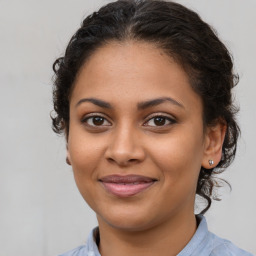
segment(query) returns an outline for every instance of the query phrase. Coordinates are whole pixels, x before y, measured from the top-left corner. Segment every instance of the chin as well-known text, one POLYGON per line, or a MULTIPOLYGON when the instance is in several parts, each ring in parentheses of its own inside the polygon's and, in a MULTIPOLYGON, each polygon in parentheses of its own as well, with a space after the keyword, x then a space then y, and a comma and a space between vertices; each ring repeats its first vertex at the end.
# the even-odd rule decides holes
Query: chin
POLYGON ((116 229, 128 231, 143 231, 152 228, 154 225, 154 220, 153 216, 150 216, 147 211, 143 214, 142 212, 138 213, 136 213, 136 211, 119 212, 115 211, 115 212, 108 211, 108 214, 102 215, 97 214, 97 218, 100 226, 102 222, 103 222, 107 224, 111 227, 116 229))

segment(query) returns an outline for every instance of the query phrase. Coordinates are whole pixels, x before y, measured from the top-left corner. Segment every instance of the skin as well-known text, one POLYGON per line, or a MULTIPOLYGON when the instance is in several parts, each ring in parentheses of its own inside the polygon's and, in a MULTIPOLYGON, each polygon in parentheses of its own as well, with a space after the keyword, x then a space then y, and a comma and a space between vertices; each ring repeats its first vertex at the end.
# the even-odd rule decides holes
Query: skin
POLYGON ((187 74, 176 62, 154 46, 148 43, 130 41, 121 43, 112 42, 98 49, 83 66, 78 74, 70 100, 70 127, 67 142, 67 155, 74 172, 74 177, 79 190, 84 199, 97 214, 100 231, 100 251, 103 256, 114 255, 147 255, 167 255, 176 255, 182 250, 192 237, 196 230, 196 221, 194 213, 195 194, 198 176, 201 167, 210 168, 208 161, 212 159, 214 163, 213 167, 220 161, 222 145, 226 127, 218 123, 214 126, 203 128, 202 115, 203 111, 201 98, 191 88, 187 74), (147 189, 133 196, 122 198, 109 193, 98 180, 106 175, 121 175, 136 174, 153 178, 157 181, 147 189), (165 100, 158 104, 137 108, 147 101, 167 97, 173 100, 165 100), (98 102, 85 100, 91 98, 106 102, 104 106, 99 106, 98 102), (97 123, 92 116, 99 116, 103 118, 97 123), (162 123, 157 122, 156 116, 161 116, 162 123))

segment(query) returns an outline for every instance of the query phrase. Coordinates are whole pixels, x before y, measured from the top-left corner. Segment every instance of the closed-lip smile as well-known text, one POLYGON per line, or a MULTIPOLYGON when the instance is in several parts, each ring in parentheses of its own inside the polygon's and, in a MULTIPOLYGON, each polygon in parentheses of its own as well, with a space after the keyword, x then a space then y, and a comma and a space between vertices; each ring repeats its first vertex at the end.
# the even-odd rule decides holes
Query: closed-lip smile
POLYGON ((108 175, 110 176, 105 176, 99 179, 103 186, 107 191, 108 192, 116 196, 121 197, 128 197, 133 196, 145 190, 154 184, 157 180, 157 179, 152 178, 144 176, 136 175, 108 175))

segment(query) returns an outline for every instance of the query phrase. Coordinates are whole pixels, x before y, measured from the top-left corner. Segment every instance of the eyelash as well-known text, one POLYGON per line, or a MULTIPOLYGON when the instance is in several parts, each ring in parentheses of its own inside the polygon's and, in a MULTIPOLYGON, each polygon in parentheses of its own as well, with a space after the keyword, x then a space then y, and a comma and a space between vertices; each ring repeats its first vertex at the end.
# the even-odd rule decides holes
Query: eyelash
POLYGON ((90 127, 100 128, 102 125, 97 125, 89 124, 88 121, 91 120, 92 120, 92 123, 94 118, 99 118, 103 119, 103 122, 106 122, 107 121, 110 125, 104 125, 105 126, 103 127, 108 126, 112 125, 111 124, 105 117, 98 114, 93 114, 95 115, 92 115, 88 117, 88 116, 82 119, 81 122, 85 124, 90 127))
POLYGON ((162 125, 153 125, 150 127, 165 128, 167 126, 169 126, 176 123, 176 120, 175 119, 165 115, 161 114, 156 114, 153 116, 149 117, 147 121, 143 124, 143 126, 147 126, 145 124, 149 123, 152 119, 153 122, 155 122, 157 117, 158 118, 164 119, 164 124, 162 125), (166 124, 166 122, 167 121, 170 123, 166 124))
MULTIPOLYGON (((81 122, 87 125, 88 127, 93 128, 101 129, 106 127, 107 126, 111 126, 111 122, 109 122, 104 116, 97 114, 95 114, 88 117, 88 116, 82 119, 81 122), (94 119, 93 121, 94 118, 101 118, 103 122, 103 124, 101 125, 90 124, 87 122, 91 120, 93 123, 94 119), (106 124, 104 125, 105 122, 109 123, 106 126, 106 124)), ((176 123, 177 121, 173 118, 170 117, 162 114, 156 114, 153 116, 149 117, 145 123, 143 123, 143 126, 148 126, 145 124, 147 124, 152 120, 154 123, 156 120, 156 118, 160 118, 164 119, 164 124, 162 125, 149 125, 149 127, 160 128, 166 128, 166 126, 169 126, 176 123), (170 123, 166 124, 166 121, 170 123)))

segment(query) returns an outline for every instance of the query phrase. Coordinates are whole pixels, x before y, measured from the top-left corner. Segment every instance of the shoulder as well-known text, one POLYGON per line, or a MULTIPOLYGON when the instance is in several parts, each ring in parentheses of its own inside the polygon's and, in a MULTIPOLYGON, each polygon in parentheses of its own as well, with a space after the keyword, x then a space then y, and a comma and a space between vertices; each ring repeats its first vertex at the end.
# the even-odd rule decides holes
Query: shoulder
POLYGON ((211 232, 209 232, 206 220, 204 216, 198 214, 197 219, 199 224, 195 234, 190 241, 182 251, 177 255, 180 256, 236 256, 252 256, 254 255, 241 249, 236 246, 231 242, 216 235, 211 232))
POLYGON ((74 249, 63 254, 59 255, 60 256, 100 256, 96 242, 96 236, 97 236, 99 232, 98 227, 95 227, 90 233, 87 240, 86 244, 85 244, 74 249))
POLYGON ((82 246, 80 246, 63 254, 59 255, 60 256, 90 256, 90 254, 88 255, 86 248, 86 246, 84 245, 82 246))
POLYGON ((250 253, 243 250, 239 248, 230 241, 219 237, 216 235, 210 232, 209 233, 211 246, 212 248, 212 252, 211 250, 210 256, 239 256, 252 256, 254 255, 250 253))

